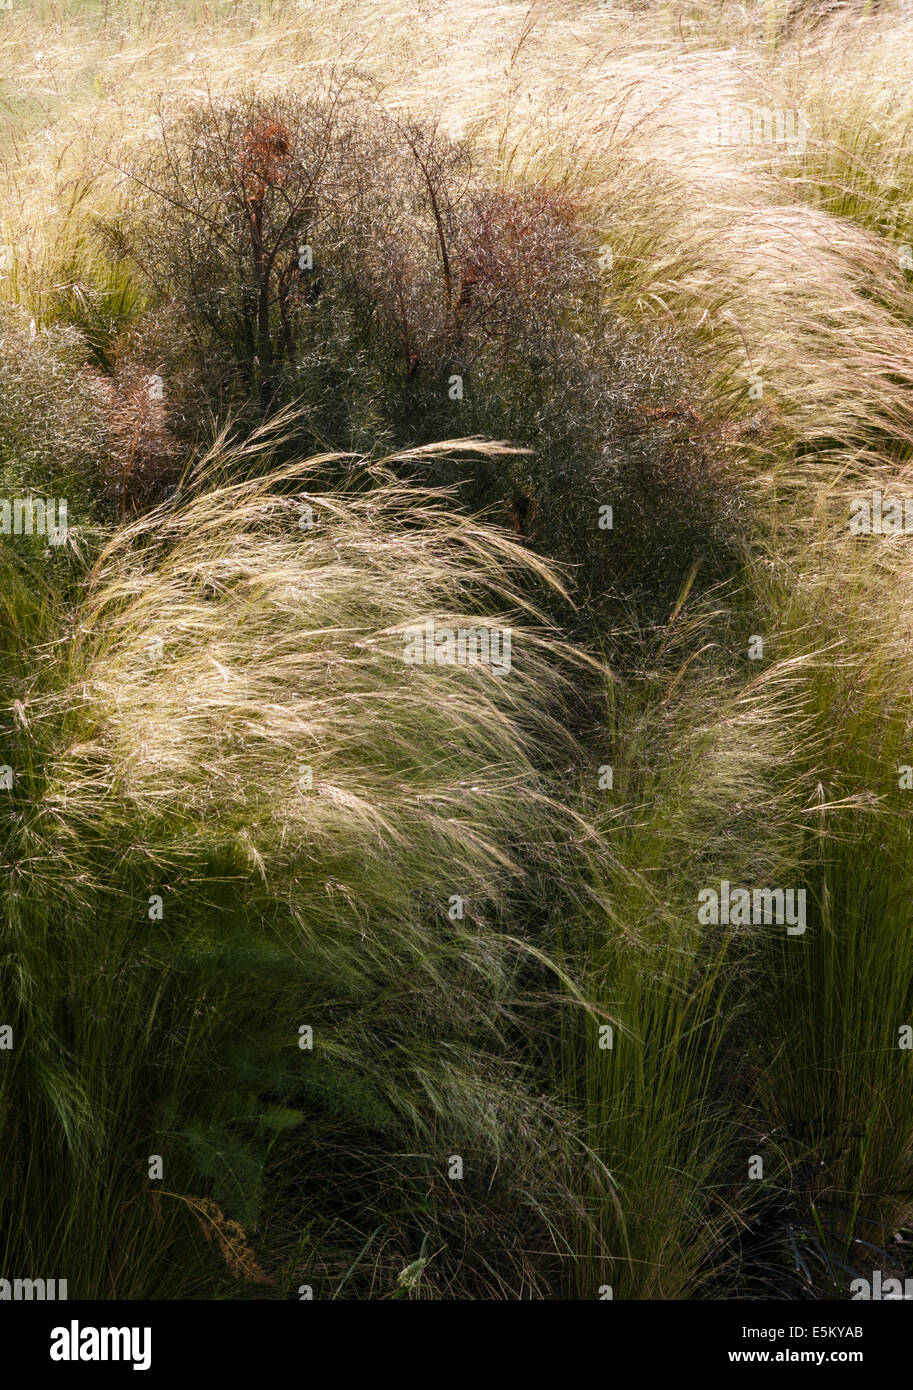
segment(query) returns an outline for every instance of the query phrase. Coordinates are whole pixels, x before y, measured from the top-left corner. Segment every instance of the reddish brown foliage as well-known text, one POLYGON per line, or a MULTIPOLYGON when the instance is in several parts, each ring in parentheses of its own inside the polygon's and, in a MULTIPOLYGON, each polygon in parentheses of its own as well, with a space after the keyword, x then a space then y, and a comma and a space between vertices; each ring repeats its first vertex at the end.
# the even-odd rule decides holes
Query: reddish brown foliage
POLYGON ((260 202, 264 196, 267 188, 281 185, 288 173, 288 161, 292 148, 291 132, 281 120, 273 120, 263 117, 252 124, 244 133, 237 161, 237 167, 243 186, 245 199, 249 202, 260 202))

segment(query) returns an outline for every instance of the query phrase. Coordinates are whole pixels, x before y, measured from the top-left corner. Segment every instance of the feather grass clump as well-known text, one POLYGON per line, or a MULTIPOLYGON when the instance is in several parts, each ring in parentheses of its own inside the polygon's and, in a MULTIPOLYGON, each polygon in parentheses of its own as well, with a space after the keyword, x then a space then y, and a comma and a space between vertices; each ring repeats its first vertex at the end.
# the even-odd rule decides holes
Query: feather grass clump
MULTIPOLYGON (((547 1276, 521 1253, 572 1212, 570 1132, 543 1076, 527 1032, 532 999, 554 986, 540 938, 516 924, 536 882, 548 876, 552 902, 591 891, 563 850, 594 833, 551 794, 548 762, 571 747, 560 713, 568 674, 587 662, 541 626, 528 593, 560 581, 507 534, 449 511, 440 496, 398 483, 376 466, 370 489, 309 491, 322 460, 274 466, 269 432, 241 450, 219 445, 175 498, 115 533, 91 573, 65 639, 54 642, 39 693, 34 649, 12 664, 3 703, 24 713, 9 733, 15 787, 4 808, 4 837, 14 872, 3 881, 3 1003, 18 1042, 4 1077, 4 1145, 20 1168, 14 1199, 29 1221, 8 1222, 12 1188, 0 1192, 13 1264, 34 1240, 80 1296, 153 1294, 189 1231, 184 1201, 167 1205, 168 1227, 150 1227, 149 1155, 160 1155, 170 1193, 209 1193, 228 1218, 256 1231, 268 1163, 284 1175, 269 1199, 296 1232, 323 1233, 309 1256, 311 1275, 328 1288, 364 1242, 371 1222, 388 1230, 379 1278, 394 1277, 426 1234, 440 1250, 436 1277, 516 1291, 547 1276), (510 627, 511 669, 404 662, 404 630, 431 621, 437 628, 510 627), (474 1256, 459 1250, 482 1207, 474 1256), (454 1155, 464 1163, 464 1181, 447 1180, 454 1155)), ((36 647, 60 618, 50 605, 31 625, 36 647)))

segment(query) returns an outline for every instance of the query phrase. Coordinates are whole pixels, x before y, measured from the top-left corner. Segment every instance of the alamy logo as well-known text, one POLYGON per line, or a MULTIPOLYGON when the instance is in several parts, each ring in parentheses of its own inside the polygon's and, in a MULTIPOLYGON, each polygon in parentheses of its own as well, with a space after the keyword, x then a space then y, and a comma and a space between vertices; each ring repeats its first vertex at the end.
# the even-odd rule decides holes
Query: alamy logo
POLYGON ((704 924, 720 925, 787 924, 787 935, 801 935, 806 929, 806 890, 760 889, 732 888, 728 881, 722 880, 719 892, 714 888, 702 889, 698 895, 698 921, 704 924))
POLYGON ((870 497, 859 497, 851 499, 850 533, 854 535, 885 535, 909 533, 913 532, 913 498, 890 498, 875 490, 870 497))
POLYGON ((901 1282, 900 1278, 883 1277, 881 1270, 874 1270, 871 1280, 861 1277, 852 1281, 850 1285, 851 1301, 913 1301, 913 1278, 906 1278, 901 1282))
POLYGON ((67 530, 67 503, 65 499, 45 500, 30 497, 23 499, 0 499, 0 534, 7 535, 46 535, 51 545, 58 546, 66 542, 67 530))
POLYGON ((801 108, 788 110, 737 106, 725 100, 719 109, 700 127, 699 135, 703 144, 734 147, 756 146, 779 147, 790 154, 805 152, 808 126, 806 114, 801 108))
POLYGON ((406 628, 403 633, 405 644, 403 659, 407 664, 489 666, 495 675, 507 674, 511 668, 511 629, 487 628, 455 628, 435 627, 433 620, 428 619, 424 625, 406 628))
POLYGON ((38 1279, 0 1279, 0 1301, 44 1301, 67 1300, 67 1280, 38 1279))
POLYGON ((133 1370, 148 1370, 151 1364, 151 1327, 80 1327, 78 1320, 72 1320, 68 1327, 58 1326, 51 1330, 50 1358, 57 1361, 133 1361, 133 1370))

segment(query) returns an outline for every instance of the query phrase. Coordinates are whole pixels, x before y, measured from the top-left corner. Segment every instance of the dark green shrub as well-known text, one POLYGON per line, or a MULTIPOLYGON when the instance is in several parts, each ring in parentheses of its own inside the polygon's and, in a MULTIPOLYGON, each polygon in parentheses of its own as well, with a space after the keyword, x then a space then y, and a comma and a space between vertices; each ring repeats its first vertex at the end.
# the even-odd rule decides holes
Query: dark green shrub
POLYGON ((170 421, 187 438, 205 410, 229 411, 253 424, 268 410, 296 401, 306 444, 364 450, 413 445, 476 434, 525 446, 529 454, 466 467, 414 465, 432 483, 458 483, 468 509, 487 507, 549 555, 576 565, 582 593, 604 608, 615 604, 663 617, 696 562, 711 581, 739 562, 739 527, 724 424, 709 418, 686 351, 669 329, 633 328, 613 313, 585 209, 563 189, 494 187, 472 168, 467 150, 435 129, 389 115, 376 103, 342 90, 205 103, 163 121, 164 138, 146 151, 133 170, 135 197, 107 241, 144 276, 158 309, 136 329, 150 356, 165 363, 170 421))

